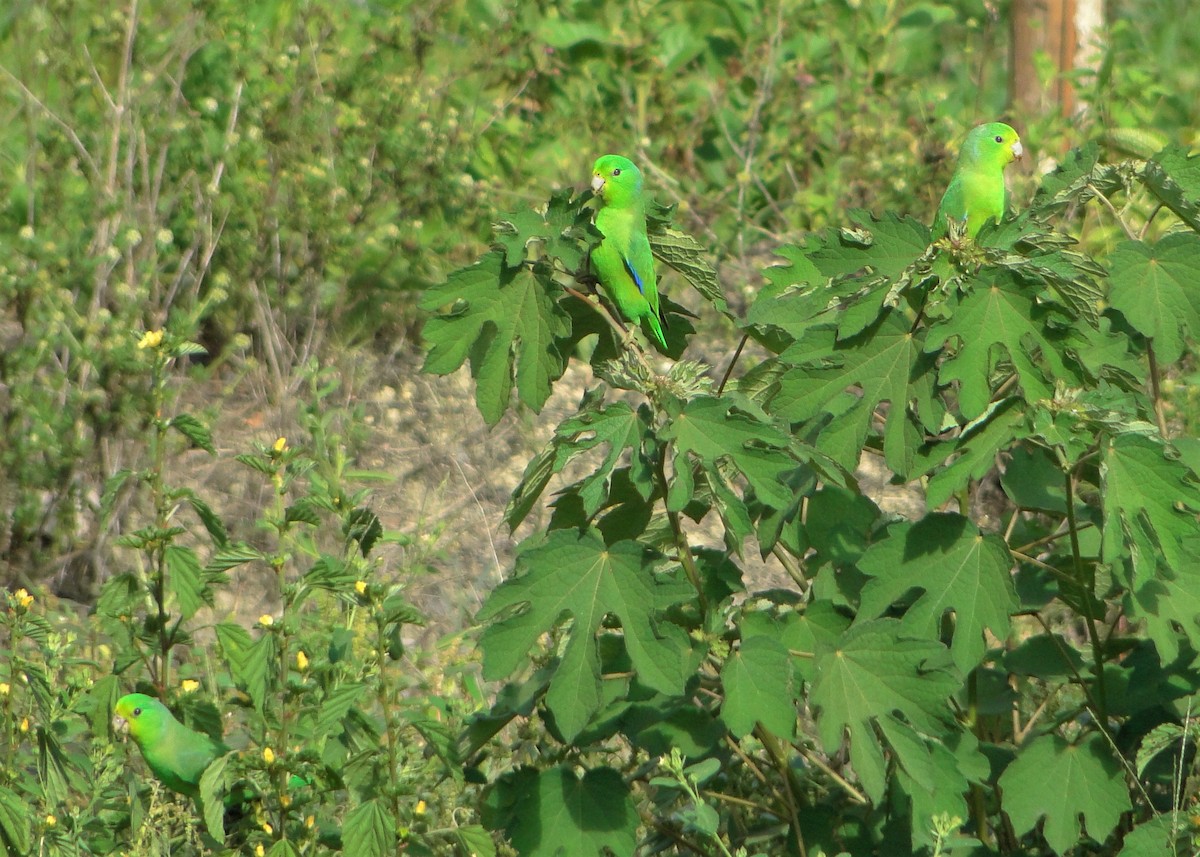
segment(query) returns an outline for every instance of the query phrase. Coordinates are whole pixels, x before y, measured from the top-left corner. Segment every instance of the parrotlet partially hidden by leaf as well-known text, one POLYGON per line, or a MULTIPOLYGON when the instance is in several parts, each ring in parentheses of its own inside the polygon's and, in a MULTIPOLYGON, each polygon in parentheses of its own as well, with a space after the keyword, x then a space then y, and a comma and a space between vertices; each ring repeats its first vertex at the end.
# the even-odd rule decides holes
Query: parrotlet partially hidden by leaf
POLYGON ((592 252, 591 258, 601 284, 622 315, 636 325, 645 319, 661 349, 667 348, 662 328, 654 262, 647 234, 642 174, 629 159, 610 153, 597 159, 593 168, 592 189, 603 203, 595 218, 595 225, 605 238, 592 252))
POLYGON ((969 132, 961 147, 955 171, 938 207, 932 229, 934 239, 946 235, 950 218, 965 222, 965 234, 973 239, 987 220, 999 221, 1006 211, 1007 193, 1003 173, 1005 166, 1024 155, 1019 134, 1005 123, 993 122, 977 126, 969 132))
POLYGON ((229 751, 225 745, 209 736, 193 730, 179 722, 162 702, 144 694, 134 693, 120 697, 114 710, 114 728, 120 729, 122 721, 154 774, 170 789, 193 798, 198 797, 200 779, 206 768, 218 757, 229 751))

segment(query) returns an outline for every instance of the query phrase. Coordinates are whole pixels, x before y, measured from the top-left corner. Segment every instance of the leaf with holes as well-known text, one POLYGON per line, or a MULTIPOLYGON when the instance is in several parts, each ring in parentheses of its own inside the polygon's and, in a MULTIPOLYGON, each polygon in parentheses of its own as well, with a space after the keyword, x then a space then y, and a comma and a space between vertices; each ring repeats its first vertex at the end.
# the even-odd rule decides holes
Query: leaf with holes
POLYGON ((472 265, 454 272, 446 281, 427 290, 420 304, 423 309, 438 313, 426 323, 423 334, 429 348, 422 371, 448 375, 468 360, 476 383, 476 403, 487 424, 495 425, 509 406, 514 383, 520 400, 538 412, 549 397, 552 383, 562 375, 566 364, 554 341, 570 332, 569 318, 551 294, 558 289, 547 270, 505 266, 502 252, 493 251, 472 265))
POLYGON ((620 621, 623 641, 640 683, 666 694, 681 694, 691 659, 686 635, 682 629, 659 618, 666 609, 695 593, 687 584, 653 572, 654 557, 643 545, 627 540, 608 547, 594 531, 555 530, 538 546, 519 555, 516 575, 494 589, 477 617, 480 622, 491 622, 481 637, 485 678, 493 680, 509 677, 526 659, 540 636, 557 628, 568 616, 572 621, 545 699, 563 736, 570 740, 580 733, 601 704, 601 678, 598 630, 608 615, 620 621))

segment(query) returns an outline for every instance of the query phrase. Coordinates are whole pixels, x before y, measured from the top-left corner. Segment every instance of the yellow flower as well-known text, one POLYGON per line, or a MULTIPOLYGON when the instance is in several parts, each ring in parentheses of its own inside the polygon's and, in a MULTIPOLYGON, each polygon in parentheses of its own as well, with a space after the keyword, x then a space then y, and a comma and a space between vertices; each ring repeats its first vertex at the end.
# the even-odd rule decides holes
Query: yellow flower
POLYGON ((365 595, 367 588, 367 583, 362 580, 358 580, 355 584, 355 588, 356 592, 360 595, 365 595))
POLYGON ((57 823, 57 819, 55 815, 51 814, 47 814, 45 818, 45 823, 47 827, 54 827, 57 823))
POLYGON ((266 627, 272 626, 274 622, 273 616, 269 614, 263 614, 258 618, 258 623, 266 627))
POLYGON ((280 806, 285 809, 290 807, 292 800, 290 795, 284 794, 279 796, 280 806))
POLYGON ((273 828, 271 824, 267 822, 263 822, 261 826, 262 830, 269 835, 273 834, 273 828))
POLYGON ((414 814, 420 816, 425 814, 427 810, 427 803, 423 800, 419 800, 414 809, 414 814))
POLYGON ((315 822, 315 817, 310 814, 305 819, 304 823, 306 828, 310 829, 314 826, 315 822))
POLYGON ((27 589, 21 588, 13 592, 13 596, 18 605, 22 608, 28 608, 34 600, 34 597, 28 593, 27 589))
POLYGON ((197 690, 200 686, 198 681, 191 679, 186 679, 181 682, 181 688, 184 693, 191 693, 197 690))
POLYGON ((163 331, 160 329, 152 331, 146 331, 140 340, 137 347, 140 349, 150 349, 159 347, 163 339, 163 331))
POLYGON ((284 452, 287 447, 287 441, 286 437, 282 436, 275 441, 273 448, 274 452, 278 454, 284 452))
POLYGON ((297 668, 302 672, 307 670, 310 661, 303 650, 298 650, 296 656, 297 668))
POLYGON ((6 696, 10 693, 11 689, 10 685, 6 682, 0 682, 0 696, 6 696))
POLYGON ((262 758, 267 765, 273 764, 275 760, 275 755, 271 747, 267 746, 262 750, 262 758))
POLYGON ((256 845, 255 849, 255 853, 256 857, 264 857, 265 851, 263 846, 261 843, 256 845))
POLYGON ((24 717, 21 722, 19 728, 22 733, 27 733, 30 728, 30 723, 28 717, 24 717))

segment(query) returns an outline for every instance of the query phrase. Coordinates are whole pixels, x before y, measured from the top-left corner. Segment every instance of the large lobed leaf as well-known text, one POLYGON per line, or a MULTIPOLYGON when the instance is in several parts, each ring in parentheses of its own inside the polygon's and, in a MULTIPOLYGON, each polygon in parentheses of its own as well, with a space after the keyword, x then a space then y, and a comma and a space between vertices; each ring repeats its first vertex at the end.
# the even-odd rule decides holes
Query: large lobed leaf
POLYGON ((1044 816, 1042 832, 1054 853, 1063 854, 1081 841, 1085 823, 1088 837, 1102 843, 1131 805, 1122 769, 1106 739, 1094 731, 1073 744, 1054 734, 1042 735, 1024 747, 999 779, 1003 807, 1018 834, 1032 830, 1044 816))
POLYGON ((680 694, 689 671, 689 645, 683 629, 659 619, 660 613, 692 594, 690 586, 652 572, 654 558, 643 545, 626 540, 607 547, 597 533, 556 530, 539 546, 519 555, 517 574, 493 591, 477 617, 482 622, 494 620, 481 637, 485 678, 495 680, 509 676, 524 662, 535 642, 569 616, 572 622, 545 700, 563 737, 571 740, 582 731, 601 704, 601 677, 598 632, 607 615, 619 619, 624 643, 640 682, 665 694, 680 694))
POLYGON ((509 406, 514 381, 521 401, 538 412, 550 395, 552 384, 565 370, 565 361, 555 342, 570 332, 569 316, 551 296, 552 281, 546 272, 524 266, 510 267, 505 262, 505 252, 494 250, 474 264, 451 274, 446 281, 427 290, 419 306, 428 311, 441 311, 427 322, 423 334, 430 347, 422 371, 448 375, 469 359, 476 386, 476 402, 487 424, 495 425, 509 406))
POLYGON ((1165 363, 1175 362, 1183 354, 1187 339, 1200 335, 1200 263, 1200 237, 1193 233, 1171 233, 1155 244, 1132 240, 1125 241, 1114 250, 1109 260, 1111 289, 1110 298, 1112 306, 1121 312, 1137 331, 1153 340, 1158 359, 1165 363))
POLYGON ((985 535, 965 517, 953 514, 931 514, 917 522, 901 522, 889 528, 886 538, 873 544, 858 562, 859 570, 873 578, 862 591, 858 621, 880 616, 915 590, 919 593, 904 610, 903 627, 914 636, 939 640, 944 616, 952 611, 955 619, 951 651, 956 666, 964 675, 980 663, 986 650, 984 628, 1004 640, 1010 627, 1010 615, 1019 606, 1011 574, 1013 562, 1005 542, 997 535, 985 535))
POLYGON ((861 400, 844 413, 864 434, 875 418, 875 410, 883 402, 889 403, 883 435, 883 450, 888 465, 897 475, 909 472, 920 438, 908 416, 910 409, 931 424, 941 417, 933 398, 933 358, 923 350, 923 339, 897 311, 890 311, 861 333, 847 340, 836 340, 831 329, 814 330, 780 357, 796 367, 782 376, 772 406, 775 414, 794 422, 806 421, 828 412, 849 386, 861 388, 861 400))
POLYGON ((911 638, 897 619, 878 619, 853 626, 834 643, 822 645, 817 652, 814 679, 808 701, 817 709, 818 732, 828 753, 837 752, 845 734, 849 734, 851 762, 867 794, 875 801, 882 799, 886 786, 886 761, 872 728, 872 722, 897 712, 914 728, 926 734, 942 734, 951 718, 947 699, 962 686, 946 648, 936 641, 911 638))

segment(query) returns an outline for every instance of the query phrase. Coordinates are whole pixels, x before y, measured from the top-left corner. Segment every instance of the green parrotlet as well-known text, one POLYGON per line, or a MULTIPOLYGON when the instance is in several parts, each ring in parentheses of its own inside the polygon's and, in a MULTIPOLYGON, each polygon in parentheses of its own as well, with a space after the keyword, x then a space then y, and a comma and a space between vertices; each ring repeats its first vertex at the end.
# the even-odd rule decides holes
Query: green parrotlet
POLYGON ((134 693, 120 697, 115 707, 114 727, 120 729, 119 719, 124 723, 151 770, 166 786, 177 792, 194 798, 198 797, 200 778, 207 767, 218 757, 229 751, 227 747, 209 736, 193 730, 179 722, 162 702, 144 694, 134 693))
POLYGON ((609 153, 597 159, 593 168, 592 188, 603 204, 596 215, 595 224, 605 239, 592 250, 591 258, 601 284, 624 318, 635 324, 645 320, 659 345, 664 351, 667 346, 662 327, 654 262, 647 234, 642 174, 629 159, 609 153))
POLYGON ((1003 173, 1005 166, 1024 155, 1019 134, 1005 123, 993 122, 977 126, 969 132, 961 147, 955 171, 938 207, 932 230, 935 239, 946 235, 950 218, 965 222, 965 234, 973 239, 987 220, 999 221, 1006 211, 1007 193, 1003 173))

